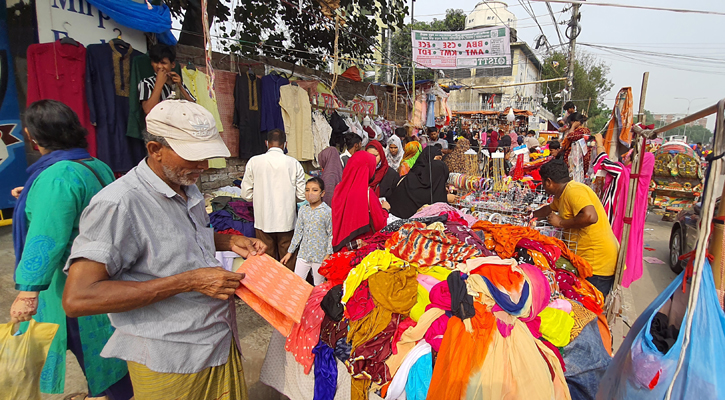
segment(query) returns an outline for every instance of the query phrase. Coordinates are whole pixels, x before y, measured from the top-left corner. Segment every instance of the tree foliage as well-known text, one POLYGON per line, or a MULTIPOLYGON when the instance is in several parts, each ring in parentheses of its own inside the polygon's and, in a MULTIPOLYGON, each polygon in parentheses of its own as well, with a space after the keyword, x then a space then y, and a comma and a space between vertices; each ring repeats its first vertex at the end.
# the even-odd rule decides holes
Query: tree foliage
MULTIPOLYGON (((574 65, 573 93, 571 98, 576 106, 578 111, 586 113, 590 119, 589 126, 595 132, 595 124, 603 126, 602 121, 606 122, 611 114, 611 110, 603 101, 603 96, 611 90, 613 84, 608 78, 609 66, 592 55, 585 52, 577 52, 574 65)), ((555 52, 549 55, 543 62, 541 76, 542 80, 567 77, 568 53, 555 52)), ((543 105, 557 117, 561 115, 564 102, 564 95, 559 99, 555 98, 555 94, 566 88, 566 81, 559 81, 544 84, 544 93, 548 98, 548 102, 543 105)))
MULTIPOLYGON (((382 44, 377 43, 377 38, 385 26, 395 29, 402 28, 408 9, 405 0, 246 0, 239 2, 233 11, 230 7, 231 0, 209 0, 209 18, 216 17, 224 37, 225 50, 241 55, 264 55, 312 67, 323 67, 332 59, 324 57, 333 55, 335 41, 335 21, 323 15, 323 8, 339 6, 342 17, 338 38, 338 51, 342 57, 360 60, 370 59, 374 51, 384 51, 382 44), (235 22, 239 29, 227 29, 226 21, 235 22)), ((184 24, 186 27, 194 3, 197 13, 200 9, 198 0, 165 0, 177 17, 184 10, 184 24), (185 9, 182 3, 187 3, 185 9)), ((180 43, 198 45, 184 40, 180 36, 180 43)), ((191 15, 195 20, 200 22, 198 15, 191 15)))
MULTIPOLYGON (((402 79, 408 81, 412 80, 412 69, 410 68, 412 51, 411 30, 432 31, 460 31, 465 29, 466 13, 460 9, 447 9, 445 18, 441 20, 435 19, 430 22, 420 21, 416 21, 412 24, 407 24, 392 36, 392 54, 393 64, 398 64, 404 66, 401 71, 402 79)), ((433 78, 433 70, 416 68, 416 79, 429 79, 433 78)))

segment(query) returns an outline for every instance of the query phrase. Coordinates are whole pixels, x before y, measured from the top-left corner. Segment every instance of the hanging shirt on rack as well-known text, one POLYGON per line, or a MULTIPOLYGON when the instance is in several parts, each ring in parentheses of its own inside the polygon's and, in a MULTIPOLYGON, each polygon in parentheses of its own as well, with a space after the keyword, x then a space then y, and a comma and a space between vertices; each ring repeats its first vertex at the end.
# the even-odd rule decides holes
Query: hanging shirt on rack
POLYGON ((64 103, 76 112, 82 125, 88 130, 88 150, 91 156, 96 156, 97 152, 95 128, 91 123, 90 114, 86 97, 86 49, 83 45, 61 44, 59 40, 55 42, 29 45, 27 52, 27 68, 28 72, 27 95, 27 105, 39 100, 46 99, 56 100, 64 103))
POLYGON ((312 113, 312 132, 314 148, 314 154, 315 160, 313 164, 316 168, 320 166, 319 161, 319 154, 330 145, 329 144, 332 132, 332 128, 324 116, 319 110, 312 113))
POLYGON ((219 132, 223 132, 223 128, 220 117, 216 100, 211 98, 207 89, 207 75, 201 71, 187 69, 189 68, 184 67, 181 74, 185 87, 192 97, 196 99, 196 102, 210 112, 214 118, 219 132))
POLYGON ((279 75, 270 74, 261 78, 261 115, 260 128, 263 133, 275 129, 279 129, 284 131, 284 122, 282 116, 282 112, 280 104, 280 88, 285 85, 289 84, 289 80, 279 75))
POLYGON ((305 90, 298 86, 293 84, 280 87, 280 103, 284 124, 284 128, 287 138, 287 147, 290 156, 300 161, 305 161, 314 160, 315 155, 311 123, 311 107, 308 94, 305 90))
POLYGON ((88 46, 86 64, 86 91, 91 121, 96 125, 97 151, 97 157, 109 165, 114 172, 127 172, 139 163, 146 155, 144 141, 126 136, 129 114, 130 70, 132 59, 143 54, 126 44, 112 41, 105 44, 96 44, 88 46))
POLYGON ((260 130, 260 86, 261 80, 254 73, 246 73, 241 75, 236 75, 236 80, 234 94, 234 105, 235 103, 233 124, 239 129, 239 157, 246 159, 262 154, 266 153, 265 137, 260 130))
POLYGON ((435 127, 435 110, 436 96, 433 94, 427 94, 427 103, 426 126, 428 127, 435 127))

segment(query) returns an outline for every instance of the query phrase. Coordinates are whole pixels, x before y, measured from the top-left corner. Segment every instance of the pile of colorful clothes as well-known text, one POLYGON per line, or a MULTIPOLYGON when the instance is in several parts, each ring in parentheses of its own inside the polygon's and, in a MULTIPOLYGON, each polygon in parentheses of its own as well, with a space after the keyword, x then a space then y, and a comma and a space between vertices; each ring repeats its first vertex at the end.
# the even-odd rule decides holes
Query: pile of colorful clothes
POLYGON ((226 234, 240 235, 255 238, 253 206, 251 202, 247 202, 239 198, 228 196, 217 196, 210 200, 207 209, 209 213, 210 222, 215 232, 226 234))
POLYGON ((599 317, 605 301, 600 293, 583 278, 591 276, 591 266, 557 239, 545 236, 530 228, 470 221, 470 216, 437 205, 363 240, 356 250, 333 253, 319 269, 328 281, 314 289, 306 305, 305 316, 284 342, 288 357, 299 365, 279 366, 279 339, 272 338, 260 379, 293 399, 361 399, 376 398, 417 400, 432 399, 594 399, 600 380, 611 360, 611 337, 599 317), (270 378, 272 372, 287 378, 270 378))

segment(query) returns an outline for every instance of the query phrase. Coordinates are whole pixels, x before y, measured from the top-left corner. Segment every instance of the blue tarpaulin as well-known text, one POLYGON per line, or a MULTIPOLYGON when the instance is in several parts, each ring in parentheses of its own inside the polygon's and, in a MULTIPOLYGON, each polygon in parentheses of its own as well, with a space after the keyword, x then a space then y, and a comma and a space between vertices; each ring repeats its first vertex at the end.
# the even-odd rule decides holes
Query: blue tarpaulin
POLYGON ((138 3, 131 0, 86 0, 97 8, 102 12, 121 25, 144 32, 156 33, 159 41, 168 45, 174 45, 178 42, 171 32, 171 17, 170 10, 166 4, 150 7, 145 3, 138 3))

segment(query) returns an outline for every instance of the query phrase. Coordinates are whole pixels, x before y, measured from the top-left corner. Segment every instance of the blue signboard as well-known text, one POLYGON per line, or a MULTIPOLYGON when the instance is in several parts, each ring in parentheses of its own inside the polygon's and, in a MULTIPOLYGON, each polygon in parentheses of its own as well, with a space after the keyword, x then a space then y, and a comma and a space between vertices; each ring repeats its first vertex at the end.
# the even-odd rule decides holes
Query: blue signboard
POLYGON ((9 194, 13 188, 23 185, 27 177, 25 171, 27 167, 21 121, 19 115, 19 110, 12 57, 10 51, 7 30, 7 12, 5 0, 0 0, 0 209, 14 208, 16 199, 9 194))

